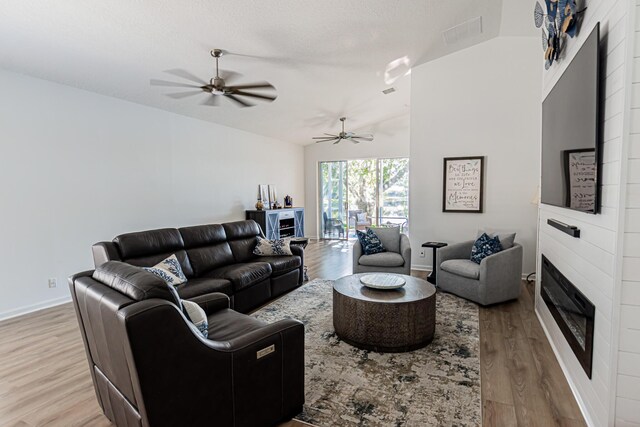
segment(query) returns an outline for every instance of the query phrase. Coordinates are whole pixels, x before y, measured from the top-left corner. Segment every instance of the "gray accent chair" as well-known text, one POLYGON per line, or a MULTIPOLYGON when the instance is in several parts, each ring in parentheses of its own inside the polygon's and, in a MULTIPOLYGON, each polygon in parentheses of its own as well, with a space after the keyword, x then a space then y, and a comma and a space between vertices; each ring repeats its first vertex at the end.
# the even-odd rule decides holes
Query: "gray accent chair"
POLYGON ((370 255, 363 255, 362 247, 359 241, 356 241, 353 247, 353 273, 378 272, 394 273, 410 275, 411 267, 411 250, 409 237, 404 234, 399 233, 399 227, 391 228, 376 228, 375 231, 383 245, 388 251, 370 255))
POLYGON ((454 294, 482 305, 489 305, 519 298, 521 289, 521 284, 523 249, 520 244, 515 243, 509 248, 485 258, 478 264, 470 260, 474 239, 440 248, 437 252, 436 273, 438 289, 454 294))

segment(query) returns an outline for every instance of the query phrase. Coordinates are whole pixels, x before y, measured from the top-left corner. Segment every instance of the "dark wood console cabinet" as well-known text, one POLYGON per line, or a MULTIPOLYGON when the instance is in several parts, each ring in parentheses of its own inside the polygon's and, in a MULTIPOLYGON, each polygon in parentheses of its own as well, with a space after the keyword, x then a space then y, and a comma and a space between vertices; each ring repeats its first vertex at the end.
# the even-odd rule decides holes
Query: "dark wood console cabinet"
POLYGON ((273 240, 288 237, 304 237, 304 208, 282 208, 284 209, 261 210, 246 210, 246 219, 251 219, 257 222, 261 227, 267 239, 273 240))

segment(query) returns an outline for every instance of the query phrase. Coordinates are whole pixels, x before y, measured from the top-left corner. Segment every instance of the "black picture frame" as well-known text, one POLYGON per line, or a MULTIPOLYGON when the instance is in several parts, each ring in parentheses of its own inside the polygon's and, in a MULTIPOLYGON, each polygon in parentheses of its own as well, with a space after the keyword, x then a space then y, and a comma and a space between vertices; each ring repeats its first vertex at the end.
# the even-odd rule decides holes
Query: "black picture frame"
POLYGON ((445 157, 443 160, 443 185, 442 208, 442 212, 461 213, 483 213, 484 205, 484 179, 485 169, 484 171, 485 156, 465 156, 463 157, 445 157), (479 181, 479 190, 478 199, 479 197, 478 207, 473 209, 451 209, 447 203, 447 188, 449 163, 453 162, 468 161, 471 160, 480 160, 479 181))

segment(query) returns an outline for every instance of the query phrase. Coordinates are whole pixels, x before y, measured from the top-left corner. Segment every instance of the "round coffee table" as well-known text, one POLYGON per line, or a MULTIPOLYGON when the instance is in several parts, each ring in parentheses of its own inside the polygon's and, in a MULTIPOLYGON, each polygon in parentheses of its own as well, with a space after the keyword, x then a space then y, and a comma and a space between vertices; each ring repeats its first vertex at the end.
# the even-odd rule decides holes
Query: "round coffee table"
POLYGON ((356 347, 381 352, 403 352, 410 351, 423 347, 433 340, 435 329, 436 290, 434 286, 424 280, 411 276, 401 275, 406 281, 405 287, 395 290, 380 290, 367 288, 360 281, 361 273, 343 277, 335 281, 333 289, 333 322, 336 333, 340 339, 356 347))

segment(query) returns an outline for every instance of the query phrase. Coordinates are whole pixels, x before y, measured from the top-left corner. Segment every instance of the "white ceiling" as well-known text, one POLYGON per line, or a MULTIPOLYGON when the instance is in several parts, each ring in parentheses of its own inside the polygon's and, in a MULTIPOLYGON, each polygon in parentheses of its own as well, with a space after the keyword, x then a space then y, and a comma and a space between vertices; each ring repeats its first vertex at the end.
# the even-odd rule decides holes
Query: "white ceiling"
MULTIPOLYGON (((380 92, 386 88, 384 70, 391 61, 407 56, 410 67, 497 36, 500 32, 503 9, 501 0, 234 0, 230 1, 198 0, 179 1, 117 0, 102 1, 82 0, 0 0, 0 67, 6 69, 189 116, 300 144, 311 144, 311 137, 321 133, 338 131, 340 115, 348 116, 347 130, 365 131, 382 120, 408 113, 410 97, 410 78, 401 77, 392 84, 398 90, 388 96, 380 92), (151 78, 187 82, 163 71, 182 68, 206 80, 213 76, 214 63, 208 52, 215 47, 231 52, 221 59, 221 68, 242 74, 233 84, 267 80, 277 87, 278 99, 272 103, 261 103, 251 108, 239 108, 224 98, 219 107, 201 106, 200 102, 208 95, 176 100, 162 94, 183 91, 148 85, 151 78), (444 43, 442 31, 481 15, 484 33, 448 46, 444 43)), ((505 0, 505 24, 501 27, 510 35, 532 35, 532 6, 529 0, 505 0), (514 22, 522 22, 522 34, 514 22)))

